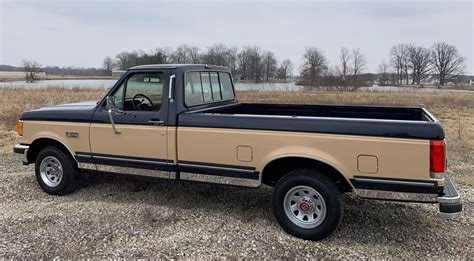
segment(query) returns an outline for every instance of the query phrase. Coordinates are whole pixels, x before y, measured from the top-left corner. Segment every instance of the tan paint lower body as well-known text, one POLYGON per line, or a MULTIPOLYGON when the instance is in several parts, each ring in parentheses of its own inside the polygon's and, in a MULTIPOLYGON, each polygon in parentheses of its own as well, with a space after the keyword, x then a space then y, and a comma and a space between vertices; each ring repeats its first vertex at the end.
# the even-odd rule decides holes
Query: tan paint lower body
MULTIPOLYGON (((383 177, 388 178, 430 180, 429 163, 429 141, 374 137, 272 131, 205 128, 122 125, 117 125, 123 134, 115 134, 109 124, 96 124, 65 122, 31 121, 24 121, 24 135, 21 139, 22 143, 30 144, 38 138, 51 138, 63 143, 73 155, 78 151, 126 156, 166 159, 171 160, 176 164, 178 160, 251 167, 255 167, 257 172, 261 173, 264 169, 265 165, 275 159, 289 156, 307 157, 328 163, 338 170, 348 179, 354 176, 383 177), (358 159, 359 155, 372 155, 376 157, 377 166, 376 173, 370 167, 368 172, 362 172, 365 168, 358 167, 358 159), (66 132, 78 132, 79 137, 67 137, 66 132), (245 156, 239 156, 239 148, 244 148, 245 156)), ((441 180, 438 185, 443 185, 441 180)))
POLYGON ((177 135, 178 137, 177 148, 179 160, 236 165, 255 167, 258 172, 262 172, 266 164, 275 159, 288 156, 297 156, 315 159, 328 163, 337 169, 348 179, 356 175, 404 179, 415 179, 426 180, 430 179, 429 162, 429 140, 415 140, 357 136, 271 131, 231 129, 221 129, 182 127, 178 127, 177 135), (377 159, 377 173, 373 173, 372 169, 368 172, 361 172, 358 167, 358 159, 359 155, 374 155, 377 159), (252 156, 250 161, 238 160, 237 151, 238 146, 252 147, 252 156))

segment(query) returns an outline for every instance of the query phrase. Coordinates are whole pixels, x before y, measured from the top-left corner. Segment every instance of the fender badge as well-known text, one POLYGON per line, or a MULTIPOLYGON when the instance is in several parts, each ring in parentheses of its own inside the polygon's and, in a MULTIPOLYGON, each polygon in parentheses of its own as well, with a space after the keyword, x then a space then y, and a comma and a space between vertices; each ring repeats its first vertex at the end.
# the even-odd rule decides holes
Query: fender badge
POLYGON ((77 132, 66 132, 66 136, 69 137, 75 138, 79 137, 79 133, 77 132))

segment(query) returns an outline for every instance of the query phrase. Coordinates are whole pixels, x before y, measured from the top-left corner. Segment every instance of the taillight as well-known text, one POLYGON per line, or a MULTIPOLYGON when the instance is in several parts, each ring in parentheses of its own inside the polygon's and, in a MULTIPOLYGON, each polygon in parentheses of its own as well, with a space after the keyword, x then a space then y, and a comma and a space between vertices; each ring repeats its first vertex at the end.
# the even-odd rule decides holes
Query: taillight
POLYGON ((446 170, 446 145, 444 141, 445 140, 435 140, 430 142, 430 166, 431 178, 440 179, 442 179, 446 170))
POLYGON ((18 120, 17 127, 17 132, 19 136, 23 136, 23 122, 22 120, 18 120))

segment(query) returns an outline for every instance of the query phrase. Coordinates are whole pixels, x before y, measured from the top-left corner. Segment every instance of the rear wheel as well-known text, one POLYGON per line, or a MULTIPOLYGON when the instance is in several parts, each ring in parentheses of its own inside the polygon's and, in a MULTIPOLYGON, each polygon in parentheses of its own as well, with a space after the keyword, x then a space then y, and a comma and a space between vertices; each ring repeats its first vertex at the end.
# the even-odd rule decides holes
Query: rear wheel
POLYGON ((50 146, 41 150, 37 157, 35 164, 35 172, 37 181, 42 189, 49 194, 56 195, 62 195, 70 193, 74 190, 77 184, 78 173, 79 173, 78 169, 73 158, 67 153, 54 146, 50 146))
POLYGON ((321 240, 331 235, 337 228, 341 222, 343 210, 339 191, 333 181, 315 170, 295 170, 290 172, 278 181, 273 193, 273 211, 277 220, 284 230, 290 234, 304 239, 315 240, 321 240))

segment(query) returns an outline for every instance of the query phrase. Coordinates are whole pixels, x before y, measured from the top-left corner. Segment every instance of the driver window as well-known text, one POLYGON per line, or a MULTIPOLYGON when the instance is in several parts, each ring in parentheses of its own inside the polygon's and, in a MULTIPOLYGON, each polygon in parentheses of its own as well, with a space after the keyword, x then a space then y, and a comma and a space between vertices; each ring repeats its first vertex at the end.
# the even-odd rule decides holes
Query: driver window
MULTIPOLYGON (((163 86, 163 73, 141 73, 139 74, 135 74, 128 78, 125 87, 125 92, 123 96, 123 111, 158 111, 161 109, 163 86)), ((119 93, 121 88, 120 87, 118 91, 119 93)))

